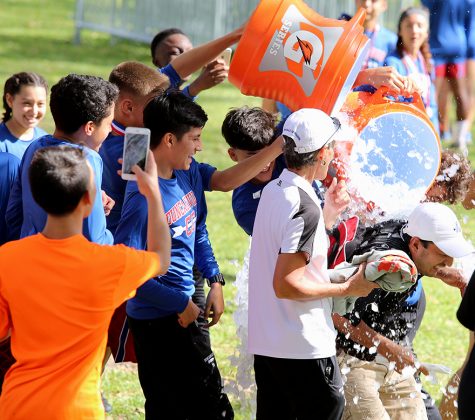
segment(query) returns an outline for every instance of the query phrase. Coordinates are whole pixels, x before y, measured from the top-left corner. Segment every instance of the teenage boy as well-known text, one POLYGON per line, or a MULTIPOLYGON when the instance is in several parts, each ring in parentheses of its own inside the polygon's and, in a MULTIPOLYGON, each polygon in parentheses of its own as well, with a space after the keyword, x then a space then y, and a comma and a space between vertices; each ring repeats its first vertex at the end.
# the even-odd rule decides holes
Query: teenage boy
MULTIPOLYGON (((309 419, 313 418, 340 419, 344 406, 341 377, 335 355, 335 333, 331 317, 331 296, 365 296, 376 286, 365 280, 362 269, 345 285, 331 284, 327 271, 327 239, 320 202, 312 186, 314 179, 323 180, 327 175, 328 165, 333 157, 332 140, 340 125, 323 112, 315 109, 302 109, 290 115, 284 125, 283 134, 285 139, 284 154, 288 169, 284 169, 280 176, 265 187, 260 200, 254 225, 249 266, 249 353, 254 354, 254 365, 257 388, 257 419, 309 419)), ((332 199, 327 197, 327 206, 332 199)))
POLYGON ((146 200, 149 211, 147 230, 148 251, 139 251, 123 246, 102 246, 88 241, 83 235, 83 222, 93 210, 96 195, 100 195, 86 148, 57 145, 38 149, 32 158, 29 167, 30 188, 35 201, 47 214, 47 221, 41 233, 3 245, 0 252, 0 341, 11 334, 12 349, 17 361, 7 373, 0 401, 0 416, 3 420, 18 418, 65 419, 88 418, 103 419, 104 415, 99 392, 101 364, 106 343, 106 333, 112 313, 117 306, 135 294, 135 289, 152 276, 167 272, 170 256, 170 240, 159 189, 155 164, 151 152, 145 173, 135 166, 138 188, 146 200), (47 297, 38 295, 38 291, 47 291, 47 297))
MULTIPOLYGON (((44 228, 46 221, 46 213, 35 201, 31 193, 28 171, 29 165, 36 150, 46 146, 71 145, 78 147, 85 147, 89 162, 93 168, 97 191, 101 191, 103 163, 98 151, 102 143, 110 131, 114 113, 114 105, 118 95, 117 87, 99 77, 70 74, 59 81, 51 90, 50 108, 55 124, 55 129, 53 135, 47 135, 33 142, 23 156, 19 174, 13 186, 10 196, 6 216, 8 229, 13 229, 9 236, 14 239, 31 235, 39 232, 44 228)), ((84 223, 84 234, 89 240, 101 244, 113 244, 112 234, 106 229, 106 222, 101 194, 97 194, 91 214, 87 218, 84 223)))
POLYGON ((417 315, 422 309, 409 301, 408 296, 413 297, 420 288, 420 277, 427 276, 438 278, 447 283, 457 287, 463 286, 458 280, 450 281, 450 268, 454 259, 473 253, 473 247, 464 239, 456 215, 447 207, 438 203, 422 203, 417 206, 409 216, 407 221, 387 221, 370 228, 365 233, 357 247, 346 254, 350 260, 353 255, 358 255, 373 249, 395 249, 405 251, 416 265, 419 275, 419 281, 407 292, 397 293, 375 290, 366 297, 357 300, 353 311, 344 317, 334 314, 333 319, 337 328, 340 332, 337 342, 343 352, 339 366, 350 366, 350 371, 346 374, 345 393, 347 404, 345 408, 345 416, 357 419, 370 418, 387 419, 392 418, 411 419, 427 419, 426 409, 420 392, 420 388, 412 374, 418 367, 412 348, 412 341, 417 330, 417 315))

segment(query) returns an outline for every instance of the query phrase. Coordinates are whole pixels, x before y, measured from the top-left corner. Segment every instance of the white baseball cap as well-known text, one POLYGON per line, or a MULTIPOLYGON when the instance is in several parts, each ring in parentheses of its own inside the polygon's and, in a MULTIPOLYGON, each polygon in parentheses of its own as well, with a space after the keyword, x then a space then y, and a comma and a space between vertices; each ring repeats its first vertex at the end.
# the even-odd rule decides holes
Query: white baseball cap
POLYGON ((439 203, 420 203, 412 212, 408 218, 408 222, 403 231, 409 235, 423 240, 433 242, 439 249, 452 258, 460 258, 474 252, 475 250, 471 244, 463 238, 460 224, 454 212, 446 206, 439 203))
POLYGON ((291 114, 285 121, 282 134, 291 138, 296 143, 295 151, 300 154, 305 153, 309 153, 321 149, 324 145, 328 143, 340 128, 341 124, 338 119, 331 117, 321 110, 308 108, 303 108, 291 114))

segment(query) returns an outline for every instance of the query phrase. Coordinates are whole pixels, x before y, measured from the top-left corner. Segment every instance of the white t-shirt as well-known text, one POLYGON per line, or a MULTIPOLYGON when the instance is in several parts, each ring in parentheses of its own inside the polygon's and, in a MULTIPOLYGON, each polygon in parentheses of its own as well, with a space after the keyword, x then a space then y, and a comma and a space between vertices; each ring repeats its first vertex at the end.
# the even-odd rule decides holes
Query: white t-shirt
POLYGON ((264 188, 255 219, 251 248, 249 275, 249 309, 248 322, 249 326, 248 349, 250 353, 278 358, 299 359, 313 359, 335 356, 335 339, 336 335, 331 316, 332 302, 330 298, 302 301, 277 298, 273 288, 273 275, 279 253, 289 253, 306 252, 311 258, 305 270, 305 277, 319 283, 330 283, 327 271, 327 253, 328 243, 319 200, 310 184, 305 179, 290 171, 285 169, 279 178, 271 182, 264 188))

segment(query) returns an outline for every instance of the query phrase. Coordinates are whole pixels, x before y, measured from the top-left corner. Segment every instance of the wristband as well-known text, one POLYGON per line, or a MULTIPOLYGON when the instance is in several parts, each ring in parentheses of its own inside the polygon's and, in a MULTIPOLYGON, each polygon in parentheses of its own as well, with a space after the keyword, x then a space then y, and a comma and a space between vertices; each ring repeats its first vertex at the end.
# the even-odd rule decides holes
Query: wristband
POLYGON ((206 280, 209 288, 211 285, 215 283, 220 283, 223 287, 225 284, 225 280, 223 274, 219 273, 215 275, 206 280))

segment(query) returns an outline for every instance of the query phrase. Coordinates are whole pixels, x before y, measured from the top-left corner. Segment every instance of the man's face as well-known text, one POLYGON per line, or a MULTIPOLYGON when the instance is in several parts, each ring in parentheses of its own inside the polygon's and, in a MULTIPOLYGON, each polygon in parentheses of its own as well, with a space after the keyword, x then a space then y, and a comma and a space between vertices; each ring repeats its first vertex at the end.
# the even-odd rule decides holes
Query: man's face
POLYGON ((381 13, 383 13, 387 9, 387 5, 386 0, 355 0, 355 5, 357 10, 360 8, 364 8, 366 11, 366 22, 377 20, 381 13))
POLYGON ((194 127, 184 134, 180 140, 175 137, 174 139, 172 155, 173 157, 173 169, 178 170, 189 170, 192 160, 192 158, 196 152, 201 151, 202 149, 201 137, 202 127, 194 127))
POLYGON ((439 249, 434 243, 430 242, 428 244, 425 248, 419 238, 412 238, 410 247, 412 259, 414 262, 420 274, 428 276, 434 277, 438 269, 452 266, 453 262, 453 258, 449 256, 439 249))
POLYGON ((156 66, 161 68, 164 67, 171 62, 178 56, 192 48, 191 42, 187 36, 182 34, 173 34, 164 39, 157 47, 155 50, 153 62, 156 66))
POLYGON ((88 146, 94 150, 98 151, 100 147, 110 132, 112 127, 111 127, 114 116, 114 105, 112 105, 107 116, 103 118, 100 122, 94 125, 94 131, 90 137, 88 142, 88 146))
MULTIPOLYGON (((265 166, 257 176, 252 179, 253 182, 258 183, 265 183, 271 180, 274 167, 276 161, 272 161, 265 166)), ((229 148, 228 152, 232 160, 237 161, 235 162, 240 162, 254 155, 261 150, 255 151, 250 151, 241 149, 233 148, 229 148)))

